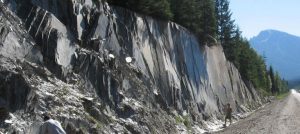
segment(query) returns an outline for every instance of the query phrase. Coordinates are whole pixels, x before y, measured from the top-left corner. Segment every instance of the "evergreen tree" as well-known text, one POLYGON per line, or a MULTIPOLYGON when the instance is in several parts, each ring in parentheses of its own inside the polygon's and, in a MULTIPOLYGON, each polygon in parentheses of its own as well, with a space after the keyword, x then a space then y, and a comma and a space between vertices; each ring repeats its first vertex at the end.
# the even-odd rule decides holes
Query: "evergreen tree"
POLYGON ((136 0, 140 3, 138 7, 138 10, 144 12, 146 14, 151 15, 149 16, 154 16, 158 17, 162 19, 168 19, 166 20, 172 19, 172 15, 173 16, 171 12, 170 4, 168 0, 136 0))
POLYGON ((201 41, 204 41, 201 43, 210 43, 216 36, 216 29, 217 31, 216 23, 215 12, 214 1, 212 0, 198 0, 199 6, 198 8, 202 10, 200 12, 201 14, 199 22, 199 27, 203 28, 199 30, 199 37, 201 41))
POLYGON ((174 21, 182 25, 187 28, 192 30, 193 32, 198 33, 198 29, 200 29, 200 27, 197 27, 197 23, 200 19, 201 13, 200 15, 200 11, 197 7, 197 2, 194 0, 172 0, 171 3, 172 11, 174 15, 174 21))
POLYGON ((269 77, 267 71, 267 69, 265 68, 267 68, 264 60, 263 57, 259 56, 258 61, 258 72, 257 70, 258 74, 259 86, 260 87, 264 89, 268 89, 270 88, 269 77))
POLYGON ((214 13, 214 2, 211 0, 171 0, 171 3, 172 11, 174 15, 174 21, 180 24, 194 32, 197 37, 199 37, 199 41, 203 44, 205 43, 209 43, 215 38, 216 34, 216 21, 214 13))
POLYGON ((281 93, 289 92, 288 91, 288 87, 287 80, 286 82, 283 78, 282 80, 278 72, 276 72, 275 77, 276 82, 274 83, 278 84, 274 87, 278 88, 276 90, 276 92, 281 93))
POLYGON ((234 55, 235 53, 233 52, 235 47, 235 42, 234 44, 233 39, 237 31, 236 31, 234 23, 234 19, 233 21, 231 17, 232 14, 229 8, 229 1, 227 0, 215 0, 215 14, 217 21, 217 36, 220 41, 221 45, 224 47, 224 51, 226 56, 230 61, 234 60, 235 55, 234 55))
POLYGON ((120 6, 148 15, 158 17, 162 19, 172 20, 178 23, 191 30, 199 39, 202 44, 211 42, 211 41, 215 40, 216 33, 217 29, 215 11, 214 0, 122 0, 124 1, 116 0, 108 0, 109 3, 120 6))
POLYGON ((271 90, 272 94, 275 94, 276 92, 276 87, 277 89, 276 85, 276 82, 273 69, 272 66, 270 66, 269 73, 271 81, 272 87, 271 85, 271 90))
POLYGON ((124 7, 141 13, 152 16, 157 17, 161 19, 168 19, 166 20, 172 19, 173 14, 172 14, 170 6, 169 0, 106 0, 111 4, 112 4, 124 7))
POLYGON ((232 40, 230 44, 231 48, 230 46, 227 50, 227 52, 232 54, 228 55, 230 54, 227 54, 227 56, 228 60, 232 62, 238 69, 240 65, 239 64, 239 55, 241 54, 241 50, 240 45, 243 44, 242 37, 241 38, 241 33, 238 27, 235 30, 235 32, 232 40))
POLYGON ((270 88, 269 78, 266 67, 264 59, 255 52, 250 46, 249 42, 241 36, 241 33, 238 27, 234 24, 234 20, 232 20, 231 16, 232 14, 229 8, 229 0, 215 0, 215 14, 217 21, 217 37, 223 47, 226 58, 234 64, 239 70, 241 74, 243 79, 251 82, 256 88, 263 89, 266 91, 270 88))

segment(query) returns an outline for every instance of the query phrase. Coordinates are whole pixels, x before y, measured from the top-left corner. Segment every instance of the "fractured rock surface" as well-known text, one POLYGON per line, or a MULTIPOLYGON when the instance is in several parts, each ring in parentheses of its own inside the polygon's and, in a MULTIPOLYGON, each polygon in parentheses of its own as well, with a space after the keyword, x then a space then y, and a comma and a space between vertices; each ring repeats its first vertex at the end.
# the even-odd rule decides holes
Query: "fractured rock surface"
POLYGON ((60 121, 68 133, 183 133, 192 132, 197 133, 204 132, 208 127, 205 122, 223 118, 223 106, 228 103, 232 104, 235 113, 244 113, 256 108, 262 104, 262 100, 254 88, 250 84, 243 81, 238 71, 225 57, 221 46, 215 45, 210 47, 200 44, 195 36, 184 28, 172 22, 167 22, 140 15, 119 7, 110 6, 103 1, 89 0, 4 0, 0 5, 0 63, 0 96, 4 106, 10 112, 9 123, 1 124, 0 132, 17 133, 37 133, 42 120, 40 115, 44 112, 50 112, 54 118, 60 121), (125 57, 131 57, 135 60, 130 63, 126 62, 125 57))

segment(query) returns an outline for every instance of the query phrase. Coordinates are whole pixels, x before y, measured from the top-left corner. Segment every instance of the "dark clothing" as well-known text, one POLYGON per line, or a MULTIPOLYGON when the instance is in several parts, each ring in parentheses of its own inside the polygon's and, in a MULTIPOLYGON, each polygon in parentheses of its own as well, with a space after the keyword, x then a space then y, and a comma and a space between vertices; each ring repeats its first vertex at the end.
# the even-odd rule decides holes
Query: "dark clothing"
POLYGON ((4 107, 0 107, 0 120, 4 121, 7 117, 8 119, 9 114, 8 110, 4 107))
POLYGON ((228 108, 226 112, 225 120, 226 119, 231 119, 232 115, 232 109, 230 108, 228 108))
POLYGON ((228 118, 229 120, 231 125, 232 121, 232 110, 230 106, 229 105, 226 109, 225 122, 224 126, 226 127, 226 124, 228 118))

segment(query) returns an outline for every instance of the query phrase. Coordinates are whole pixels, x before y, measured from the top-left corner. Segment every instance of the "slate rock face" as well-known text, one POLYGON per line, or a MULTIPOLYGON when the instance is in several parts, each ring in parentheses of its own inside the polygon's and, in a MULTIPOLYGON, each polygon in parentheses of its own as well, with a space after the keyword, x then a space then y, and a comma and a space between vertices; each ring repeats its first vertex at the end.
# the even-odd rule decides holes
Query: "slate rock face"
POLYGON ((17 74, 13 72, 6 71, 2 71, 0 72, 1 90, 1 99, 3 99, 4 106, 8 107, 12 112, 14 112, 19 109, 24 109, 26 105, 26 101, 28 94, 30 90, 29 86, 23 81, 25 81, 23 77, 19 74, 17 74))
POLYGON ((222 118, 224 105, 231 103, 235 113, 244 113, 256 108, 262 104, 261 98, 250 83, 245 84, 235 66, 226 60, 221 46, 216 44, 210 47, 200 44, 195 36, 184 28, 172 22, 167 22, 140 15, 119 7, 113 7, 102 1, 82 0, 6 0, 1 5, 1 16, 0 39, 0 56, 1 61, 0 80, 7 81, 0 84, 0 98, 6 102, 9 112, 15 116, 10 118, 12 122, 2 132, 37 133, 41 122, 41 113, 50 112, 54 118, 60 121, 67 132, 72 133, 182 133, 186 132, 199 133, 204 129, 208 129, 205 122, 212 122, 222 118), (134 62, 126 64, 125 57, 133 57, 134 62))

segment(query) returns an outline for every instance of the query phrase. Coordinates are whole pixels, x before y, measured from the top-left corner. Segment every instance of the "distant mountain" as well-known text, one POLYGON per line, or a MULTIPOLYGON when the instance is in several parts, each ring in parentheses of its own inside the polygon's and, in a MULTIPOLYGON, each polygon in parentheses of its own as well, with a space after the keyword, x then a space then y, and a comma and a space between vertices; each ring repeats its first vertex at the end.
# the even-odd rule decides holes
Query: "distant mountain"
POLYGON ((272 65, 275 70, 279 72, 282 77, 291 82, 298 81, 300 81, 300 37, 283 32, 275 30, 266 30, 261 32, 256 36, 250 39, 250 42, 252 46, 258 53, 266 58, 266 62, 268 66, 272 65))

